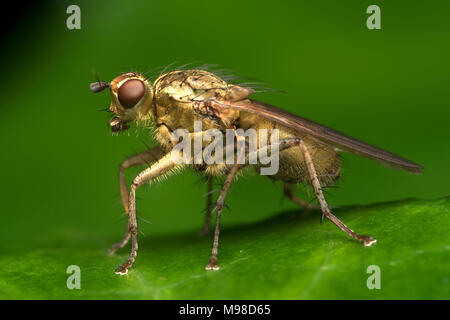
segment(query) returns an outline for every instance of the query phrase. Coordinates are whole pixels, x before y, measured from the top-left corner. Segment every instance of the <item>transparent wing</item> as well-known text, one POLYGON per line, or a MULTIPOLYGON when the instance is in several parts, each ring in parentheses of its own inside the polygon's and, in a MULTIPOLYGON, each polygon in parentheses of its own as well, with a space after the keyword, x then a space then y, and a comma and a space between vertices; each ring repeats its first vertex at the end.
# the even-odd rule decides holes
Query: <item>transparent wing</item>
POLYGON ((298 131, 313 136, 318 139, 341 150, 372 159, 386 166, 398 169, 402 169, 417 174, 421 174, 423 167, 417 164, 384 150, 347 136, 337 131, 296 115, 284 110, 255 100, 246 99, 238 101, 212 100, 210 103, 214 108, 223 109, 229 108, 254 113, 298 131))

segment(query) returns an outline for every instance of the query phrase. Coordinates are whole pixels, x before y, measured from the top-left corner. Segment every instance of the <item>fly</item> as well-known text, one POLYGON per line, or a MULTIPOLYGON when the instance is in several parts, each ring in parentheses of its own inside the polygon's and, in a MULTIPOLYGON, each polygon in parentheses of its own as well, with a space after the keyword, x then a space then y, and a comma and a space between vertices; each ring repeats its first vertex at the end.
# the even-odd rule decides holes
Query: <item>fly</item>
MULTIPOLYGON (((123 239, 112 246, 109 252, 113 254, 131 240, 131 252, 128 260, 116 270, 117 274, 125 275, 135 261, 138 248, 138 228, 136 214, 136 190, 143 184, 162 176, 166 176, 176 172, 180 167, 189 167, 205 176, 208 182, 208 203, 203 232, 208 233, 210 228, 212 181, 214 177, 222 175, 226 177, 215 204, 216 218, 212 251, 206 270, 218 270, 218 252, 221 215, 227 193, 235 177, 246 167, 259 168, 263 165, 259 162, 251 164, 247 157, 244 162, 230 163, 226 161, 210 164, 190 162, 180 163, 174 160, 173 152, 177 144, 173 138, 174 130, 180 128, 187 132, 187 138, 194 141, 196 136, 206 136, 209 130, 224 133, 230 130, 236 133, 236 139, 243 138, 248 152, 248 140, 238 133, 247 130, 255 130, 258 143, 256 152, 262 152, 261 135, 262 130, 276 130, 279 138, 277 142, 279 165, 278 171, 267 177, 283 182, 285 195, 300 206, 307 206, 306 202, 294 195, 293 188, 299 182, 309 182, 312 186, 322 214, 322 219, 326 218, 332 221, 341 230, 354 239, 360 241, 366 246, 370 246, 376 242, 376 238, 366 235, 361 235, 349 228, 332 213, 323 194, 322 188, 331 184, 338 179, 340 172, 339 152, 347 152, 369 158, 391 168, 400 169, 419 175, 424 167, 403 158, 281 109, 249 98, 254 92, 251 88, 228 83, 213 73, 199 69, 173 71, 162 74, 152 83, 141 74, 132 72, 121 74, 109 83, 98 81, 89 86, 94 93, 109 89, 111 96, 110 111, 115 115, 110 121, 112 133, 128 130, 130 122, 153 127, 158 146, 133 156, 122 162, 119 171, 119 182, 122 201, 128 218, 126 230, 123 239), (149 164, 148 168, 136 175, 129 189, 125 180, 124 169, 141 164, 149 164), (196 123, 200 123, 202 129, 199 133, 195 129, 196 123)), ((206 151, 208 144, 201 144, 202 151, 206 151)), ((269 147, 275 145, 271 139, 269 147)))

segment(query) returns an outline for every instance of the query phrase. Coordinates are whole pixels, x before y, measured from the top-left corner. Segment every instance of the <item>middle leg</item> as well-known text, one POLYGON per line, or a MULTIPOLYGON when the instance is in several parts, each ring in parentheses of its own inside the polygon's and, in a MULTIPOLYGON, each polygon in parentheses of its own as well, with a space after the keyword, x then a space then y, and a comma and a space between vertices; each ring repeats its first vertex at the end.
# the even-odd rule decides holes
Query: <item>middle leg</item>
POLYGON ((212 197, 213 177, 209 175, 206 179, 208 191, 207 190, 206 199, 205 218, 203 227, 200 231, 200 235, 207 235, 210 233, 211 229, 211 224, 212 204, 212 197))
POLYGON ((219 266, 217 264, 218 247, 219 243, 220 225, 220 220, 222 211, 225 201, 226 195, 230 188, 232 182, 234 178, 238 172, 240 168, 240 164, 234 164, 231 170, 228 174, 220 192, 216 205, 217 212, 216 213, 216 224, 215 228, 213 245, 212 252, 209 262, 204 269, 209 270, 219 270, 219 266))

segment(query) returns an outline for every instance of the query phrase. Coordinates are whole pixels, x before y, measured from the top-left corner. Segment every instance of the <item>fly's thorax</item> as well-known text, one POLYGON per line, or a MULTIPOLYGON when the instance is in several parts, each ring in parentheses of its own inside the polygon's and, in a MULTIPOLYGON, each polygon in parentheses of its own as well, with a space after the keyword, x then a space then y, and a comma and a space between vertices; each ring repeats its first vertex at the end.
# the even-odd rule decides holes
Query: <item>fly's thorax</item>
POLYGON ((140 74, 131 72, 122 74, 114 79, 111 83, 111 101, 110 110, 116 115, 116 121, 120 121, 124 123, 132 121, 146 121, 152 117, 153 92, 153 88, 144 76, 140 74))
POLYGON ((227 110, 222 114, 212 116, 204 112, 204 107, 206 102, 211 99, 237 99, 244 98, 253 92, 251 89, 228 84, 224 81, 212 73, 202 70, 179 70, 164 74, 157 78, 153 86, 155 98, 154 115, 154 121, 157 131, 157 137, 163 145, 168 143, 170 133, 177 129, 184 129, 190 132, 195 132, 194 123, 201 120, 203 129, 204 130, 215 128, 223 131, 231 125, 239 116, 239 111, 227 110))

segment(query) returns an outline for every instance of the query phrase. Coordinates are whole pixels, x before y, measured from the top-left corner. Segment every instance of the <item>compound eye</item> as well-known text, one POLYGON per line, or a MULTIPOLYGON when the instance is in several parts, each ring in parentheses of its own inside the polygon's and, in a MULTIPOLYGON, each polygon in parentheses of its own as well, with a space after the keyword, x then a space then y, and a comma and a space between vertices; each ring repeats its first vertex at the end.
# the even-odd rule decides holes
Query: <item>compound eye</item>
POLYGON ((133 108, 137 103, 141 100, 145 93, 145 87, 142 81, 137 79, 132 79, 127 81, 121 85, 118 91, 118 98, 122 106, 127 109, 133 108))

